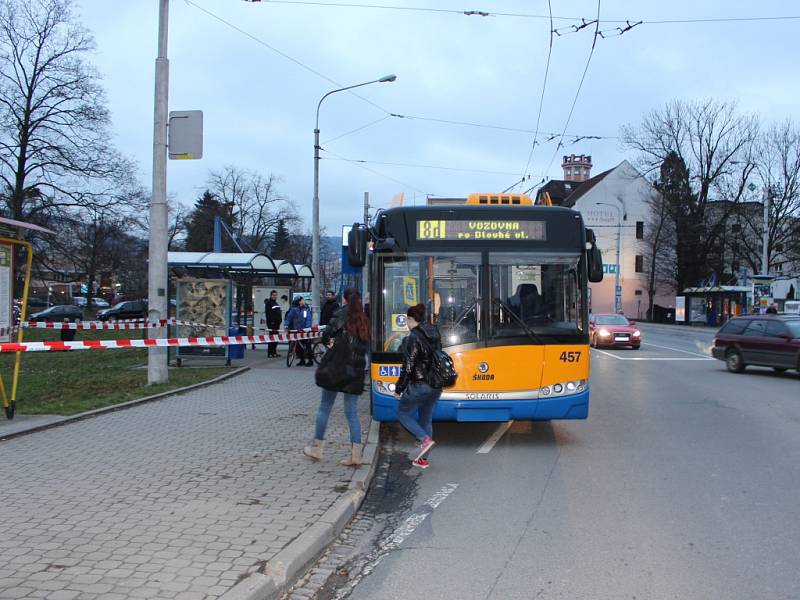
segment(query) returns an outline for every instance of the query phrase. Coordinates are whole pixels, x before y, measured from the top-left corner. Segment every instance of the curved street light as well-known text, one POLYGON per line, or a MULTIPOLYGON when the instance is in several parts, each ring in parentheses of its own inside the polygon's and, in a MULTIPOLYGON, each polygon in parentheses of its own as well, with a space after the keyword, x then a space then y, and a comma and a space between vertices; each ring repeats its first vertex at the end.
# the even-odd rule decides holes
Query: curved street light
MULTIPOLYGON (((313 273, 312 284, 312 306, 318 305, 320 298, 319 282, 320 270, 320 237, 319 214, 319 153, 320 149, 319 134, 319 113, 322 102, 330 95, 340 92, 376 83, 394 82, 397 77, 393 74, 389 74, 378 79, 332 90, 322 96, 317 107, 314 134, 314 189, 312 219, 312 269, 313 273)), ((318 323, 319 315, 319 308, 314 313, 314 319, 318 323)))

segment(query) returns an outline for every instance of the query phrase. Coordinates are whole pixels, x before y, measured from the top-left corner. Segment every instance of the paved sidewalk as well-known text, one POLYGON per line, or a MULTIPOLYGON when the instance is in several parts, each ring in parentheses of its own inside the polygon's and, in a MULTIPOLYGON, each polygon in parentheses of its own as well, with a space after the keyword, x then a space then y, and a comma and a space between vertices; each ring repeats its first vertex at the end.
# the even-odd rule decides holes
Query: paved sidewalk
MULTIPOLYGON (((250 371, 220 383, 162 400, 0 442, 0 557, 0 598, 115 599, 131 598, 202 599, 219 597, 249 575, 263 569, 276 554, 315 523, 346 493, 354 470, 336 463, 349 449, 347 426, 339 404, 331 416, 325 460, 315 464, 301 455, 301 447, 309 441, 319 397, 311 369, 288 368, 279 360, 253 365, 250 371)), ((360 404, 365 435, 369 423, 367 395, 360 404)))

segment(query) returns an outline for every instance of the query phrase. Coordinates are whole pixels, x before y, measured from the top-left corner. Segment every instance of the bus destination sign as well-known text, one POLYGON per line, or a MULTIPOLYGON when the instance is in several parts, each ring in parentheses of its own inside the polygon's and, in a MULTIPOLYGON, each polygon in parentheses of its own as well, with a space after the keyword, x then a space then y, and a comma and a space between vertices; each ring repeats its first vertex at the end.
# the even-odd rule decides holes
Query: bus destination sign
POLYGON ((544 221, 517 220, 498 220, 477 219, 473 220, 417 220, 417 240, 424 240, 471 241, 492 240, 523 240, 546 241, 546 230, 544 221))

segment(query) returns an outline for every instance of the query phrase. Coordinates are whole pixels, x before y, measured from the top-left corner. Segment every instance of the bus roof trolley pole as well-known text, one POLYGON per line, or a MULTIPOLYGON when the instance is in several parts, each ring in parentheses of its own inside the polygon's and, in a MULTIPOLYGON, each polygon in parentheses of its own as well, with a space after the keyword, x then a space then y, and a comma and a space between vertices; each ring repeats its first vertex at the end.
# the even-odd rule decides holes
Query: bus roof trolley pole
MULTIPOLYGON (((32 224, 6 218, 0 217, 0 279, 6 279, 0 283, 0 289, 6 289, 7 297, 0 297, 0 303, 4 304, 0 311, 0 315, 4 315, 7 308, 9 322, 0 324, 0 328, 8 330, 0 332, 0 339, 13 336, 16 325, 13 318, 14 282, 14 246, 20 246, 26 249, 26 265, 24 286, 20 311, 20 322, 25 321, 32 266, 33 250, 31 243, 21 239, 25 229, 51 234, 51 230, 32 224)), ((20 367, 21 353, 17 352, 15 356, 11 394, 9 399, 3 377, 0 373, 0 395, 7 420, 13 419, 15 412, 20 367)), ((19 326, 16 330, 17 343, 23 342, 23 329, 19 326)))

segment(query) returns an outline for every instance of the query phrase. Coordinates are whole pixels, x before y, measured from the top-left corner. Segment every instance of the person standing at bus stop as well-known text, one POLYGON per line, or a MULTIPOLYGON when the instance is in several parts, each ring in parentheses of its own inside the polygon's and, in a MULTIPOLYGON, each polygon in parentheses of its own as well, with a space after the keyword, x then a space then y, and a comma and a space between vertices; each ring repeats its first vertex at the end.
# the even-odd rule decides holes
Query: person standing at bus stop
MULTIPOLYGON (((271 333, 276 333, 281 329, 282 315, 281 307, 277 300, 278 295, 276 290, 271 290, 269 298, 264 301, 265 307, 265 318, 267 327, 271 333)), ((277 357, 281 356, 277 352, 277 342, 270 342, 268 345, 268 357, 277 357)))
POLYGON ((414 466, 425 469, 429 466, 427 454, 435 443, 432 438, 432 419, 435 405, 441 395, 441 389, 430 386, 434 351, 441 347, 441 336, 436 326, 425 321, 425 307, 421 303, 407 309, 406 322, 410 333, 404 341, 402 347, 403 360, 400 375, 396 385, 395 396, 398 400, 398 420, 417 440, 416 446, 409 455, 414 466))
POLYGON ((328 349, 315 375, 315 381, 321 389, 321 401, 315 421, 315 436, 311 445, 305 447, 303 451, 305 455, 315 460, 321 459, 327 425, 334 402, 338 393, 342 391, 344 398, 344 410, 350 431, 351 449, 351 456, 338 462, 346 466, 359 466, 362 462, 363 445, 361 438, 361 427, 358 412, 358 397, 363 393, 365 376, 366 355, 369 339, 369 321, 364 313, 359 292, 354 288, 347 288, 343 295, 343 306, 334 314, 323 333, 322 342, 328 349))
POLYGON ((336 300, 336 293, 332 290, 328 290, 326 293, 326 299, 321 308, 319 324, 321 326, 327 326, 336 312, 340 307, 338 302, 336 300))
MULTIPOLYGON (((301 331, 311 327, 312 323, 312 313, 311 308, 305 305, 305 301, 303 297, 299 297, 294 300, 292 308, 290 308, 285 317, 284 322, 285 327, 291 331, 301 331)), ((310 346, 307 340, 299 340, 296 347, 300 361, 297 366, 314 366, 313 357, 310 346)))

